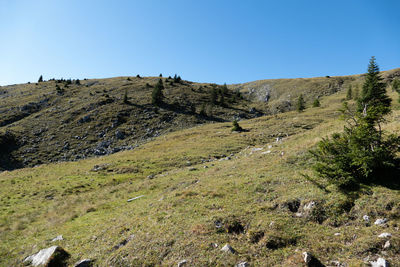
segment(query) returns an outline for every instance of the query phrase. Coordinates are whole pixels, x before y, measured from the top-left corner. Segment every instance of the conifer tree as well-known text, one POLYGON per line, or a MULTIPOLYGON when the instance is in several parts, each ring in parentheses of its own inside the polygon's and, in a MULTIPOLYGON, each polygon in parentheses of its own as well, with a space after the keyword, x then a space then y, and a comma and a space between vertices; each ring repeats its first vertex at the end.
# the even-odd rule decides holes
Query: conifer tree
POLYGON ((383 82, 379 72, 379 68, 375 60, 375 57, 371 57, 368 68, 368 70, 365 81, 363 85, 361 94, 358 100, 358 111, 363 113, 372 123, 377 120, 381 120, 383 116, 390 112, 390 107, 391 99, 387 96, 386 91, 386 86, 383 82))
POLYGON ((347 92, 346 96, 346 100, 351 100, 353 98, 352 89, 352 85, 350 84, 348 89, 347 92))
POLYGON ((162 91, 164 88, 163 83, 161 79, 160 78, 158 82, 155 86, 152 92, 152 104, 158 106, 159 106, 162 104, 164 96, 162 91))
POLYGON ((217 102, 217 91, 215 87, 214 86, 211 90, 211 102, 214 106, 217 102))
POLYGON ((316 98, 313 103, 313 107, 320 107, 320 102, 318 98, 316 98))
POLYGON ((130 103, 129 102, 127 92, 127 90, 125 90, 124 97, 123 98, 123 102, 126 104, 130 103))
POLYGON ((43 76, 41 74, 38 80, 38 82, 43 82, 43 76))
POLYGON ((341 189, 347 190, 356 188, 359 183, 381 182, 399 177, 399 161, 396 154, 400 151, 400 137, 396 135, 386 135, 382 130, 380 124, 383 120, 384 115, 390 112, 390 100, 386 94, 385 87, 379 74, 379 70, 375 62, 375 58, 371 58, 368 69, 367 77, 363 85, 363 90, 354 112, 345 101, 342 111, 347 123, 343 133, 334 133, 331 138, 325 138, 318 144, 316 149, 311 152, 316 160, 314 168, 319 175, 328 179, 331 183, 335 184, 341 189))
POLYGON ((243 128, 238 124, 237 120, 234 120, 233 123, 232 131, 239 131, 237 132, 243 131, 243 128))
POLYGON ((305 102, 302 94, 300 94, 300 96, 298 98, 296 106, 296 110, 299 112, 302 112, 305 108, 305 102))

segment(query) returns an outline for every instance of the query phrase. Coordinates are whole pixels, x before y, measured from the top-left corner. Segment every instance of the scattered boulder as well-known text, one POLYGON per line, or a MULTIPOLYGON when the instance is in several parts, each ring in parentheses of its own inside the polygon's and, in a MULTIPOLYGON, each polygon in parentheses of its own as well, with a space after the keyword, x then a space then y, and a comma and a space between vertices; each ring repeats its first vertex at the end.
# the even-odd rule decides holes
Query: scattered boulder
POLYGON ((95 165, 94 166, 91 170, 92 171, 96 172, 98 171, 107 170, 110 165, 111 164, 106 163, 105 164, 95 165))
POLYGON ((89 267, 93 266, 93 260, 89 259, 84 259, 80 261, 75 264, 74 267, 89 267))
POLYGON ((248 262, 244 261, 245 262, 241 262, 235 265, 235 267, 249 267, 250 265, 248 262))
POLYGON ((389 238, 393 235, 392 234, 385 232, 386 233, 382 233, 377 237, 384 238, 389 238))
POLYGON ((388 221, 385 217, 384 219, 378 219, 373 223, 376 225, 383 225, 388 221))
POLYGON ((376 260, 378 261, 371 261, 370 263, 371 267, 389 267, 389 265, 388 260, 387 262, 384 258, 380 258, 380 257, 376 260))
POLYGON ((58 236, 52 239, 51 242, 59 241, 63 240, 63 236, 62 235, 58 235, 58 236))
POLYGON ((318 259, 311 254, 307 252, 303 252, 303 259, 306 264, 306 266, 311 267, 325 267, 318 259))
POLYGON ((363 220, 367 223, 371 222, 370 221, 370 219, 368 215, 364 215, 363 218, 363 220))
POLYGON ((384 249, 389 249, 391 246, 391 244, 389 240, 387 240, 384 245, 384 249))
POLYGON ((225 246, 221 248, 221 251, 228 253, 234 254, 236 251, 228 244, 225 245, 225 246))
POLYGON ((67 252, 62 248, 58 246, 53 246, 48 248, 40 250, 39 252, 33 255, 27 257, 24 261, 25 264, 29 264, 33 266, 38 266, 43 265, 47 267, 54 266, 67 266, 66 261, 69 257, 70 256, 68 252, 67 252))
POLYGON ((187 264, 187 260, 183 260, 178 263, 178 267, 182 267, 186 265, 187 264))

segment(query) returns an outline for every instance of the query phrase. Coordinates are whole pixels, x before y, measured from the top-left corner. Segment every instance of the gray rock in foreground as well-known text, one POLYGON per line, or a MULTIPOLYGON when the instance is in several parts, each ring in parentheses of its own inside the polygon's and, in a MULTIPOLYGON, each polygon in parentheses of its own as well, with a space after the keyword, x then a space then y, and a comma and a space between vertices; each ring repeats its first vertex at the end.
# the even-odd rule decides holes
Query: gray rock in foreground
POLYGON ((228 244, 226 244, 222 249, 221 247, 221 251, 225 252, 229 253, 227 252, 234 254, 235 252, 235 250, 228 244))
POLYGON ((93 265, 93 261, 90 259, 84 259, 80 261, 75 264, 74 267, 91 267, 93 265))
POLYGON ((62 248, 58 246, 53 246, 48 248, 40 250, 39 252, 33 255, 27 257, 24 261, 25 264, 29 264, 33 266, 41 266, 39 265, 48 266, 66 266, 66 262, 65 264, 66 259, 70 256, 68 252, 67 252, 62 248))
POLYGON ((389 263, 384 259, 382 258, 378 258, 377 261, 372 261, 370 262, 371 266, 372 267, 389 267, 389 263))

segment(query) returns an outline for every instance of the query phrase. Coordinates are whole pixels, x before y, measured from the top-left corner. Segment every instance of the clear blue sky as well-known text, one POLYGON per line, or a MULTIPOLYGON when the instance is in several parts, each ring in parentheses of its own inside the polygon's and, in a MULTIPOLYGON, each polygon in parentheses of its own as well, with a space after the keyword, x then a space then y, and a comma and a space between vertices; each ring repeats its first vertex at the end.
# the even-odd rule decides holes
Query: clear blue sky
POLYGON ((270 1, 220 0, 146 0, 139 1, 95 0, 32 0, 28 1, 12 0, 0 0, 0 85, 36 81, 41 74, 46 78, 101 78, 140 75, 147 76, 180 74, 183 79, 202 82, 237 83, 261 79, 345 75, 365 72, 370 56, 375 55, 382 71, 400 67, 400 0, 337 0, 333 1, 315 0, 270 1))

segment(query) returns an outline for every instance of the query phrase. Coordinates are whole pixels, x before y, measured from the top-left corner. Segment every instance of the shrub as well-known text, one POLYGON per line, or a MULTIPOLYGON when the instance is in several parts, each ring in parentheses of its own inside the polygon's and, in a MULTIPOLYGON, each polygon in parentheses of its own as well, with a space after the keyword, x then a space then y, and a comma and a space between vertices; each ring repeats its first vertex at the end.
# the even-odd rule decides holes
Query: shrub
POLYGON ((232 131, 239 131, 237 132, 243 131, 243 128, 238 124, 237 120, 234 120, 233 123, 232 131))
POLYGON ((318 98, 316 98, 313 103, 313 107, 320 107, 320 102, 318 98))

